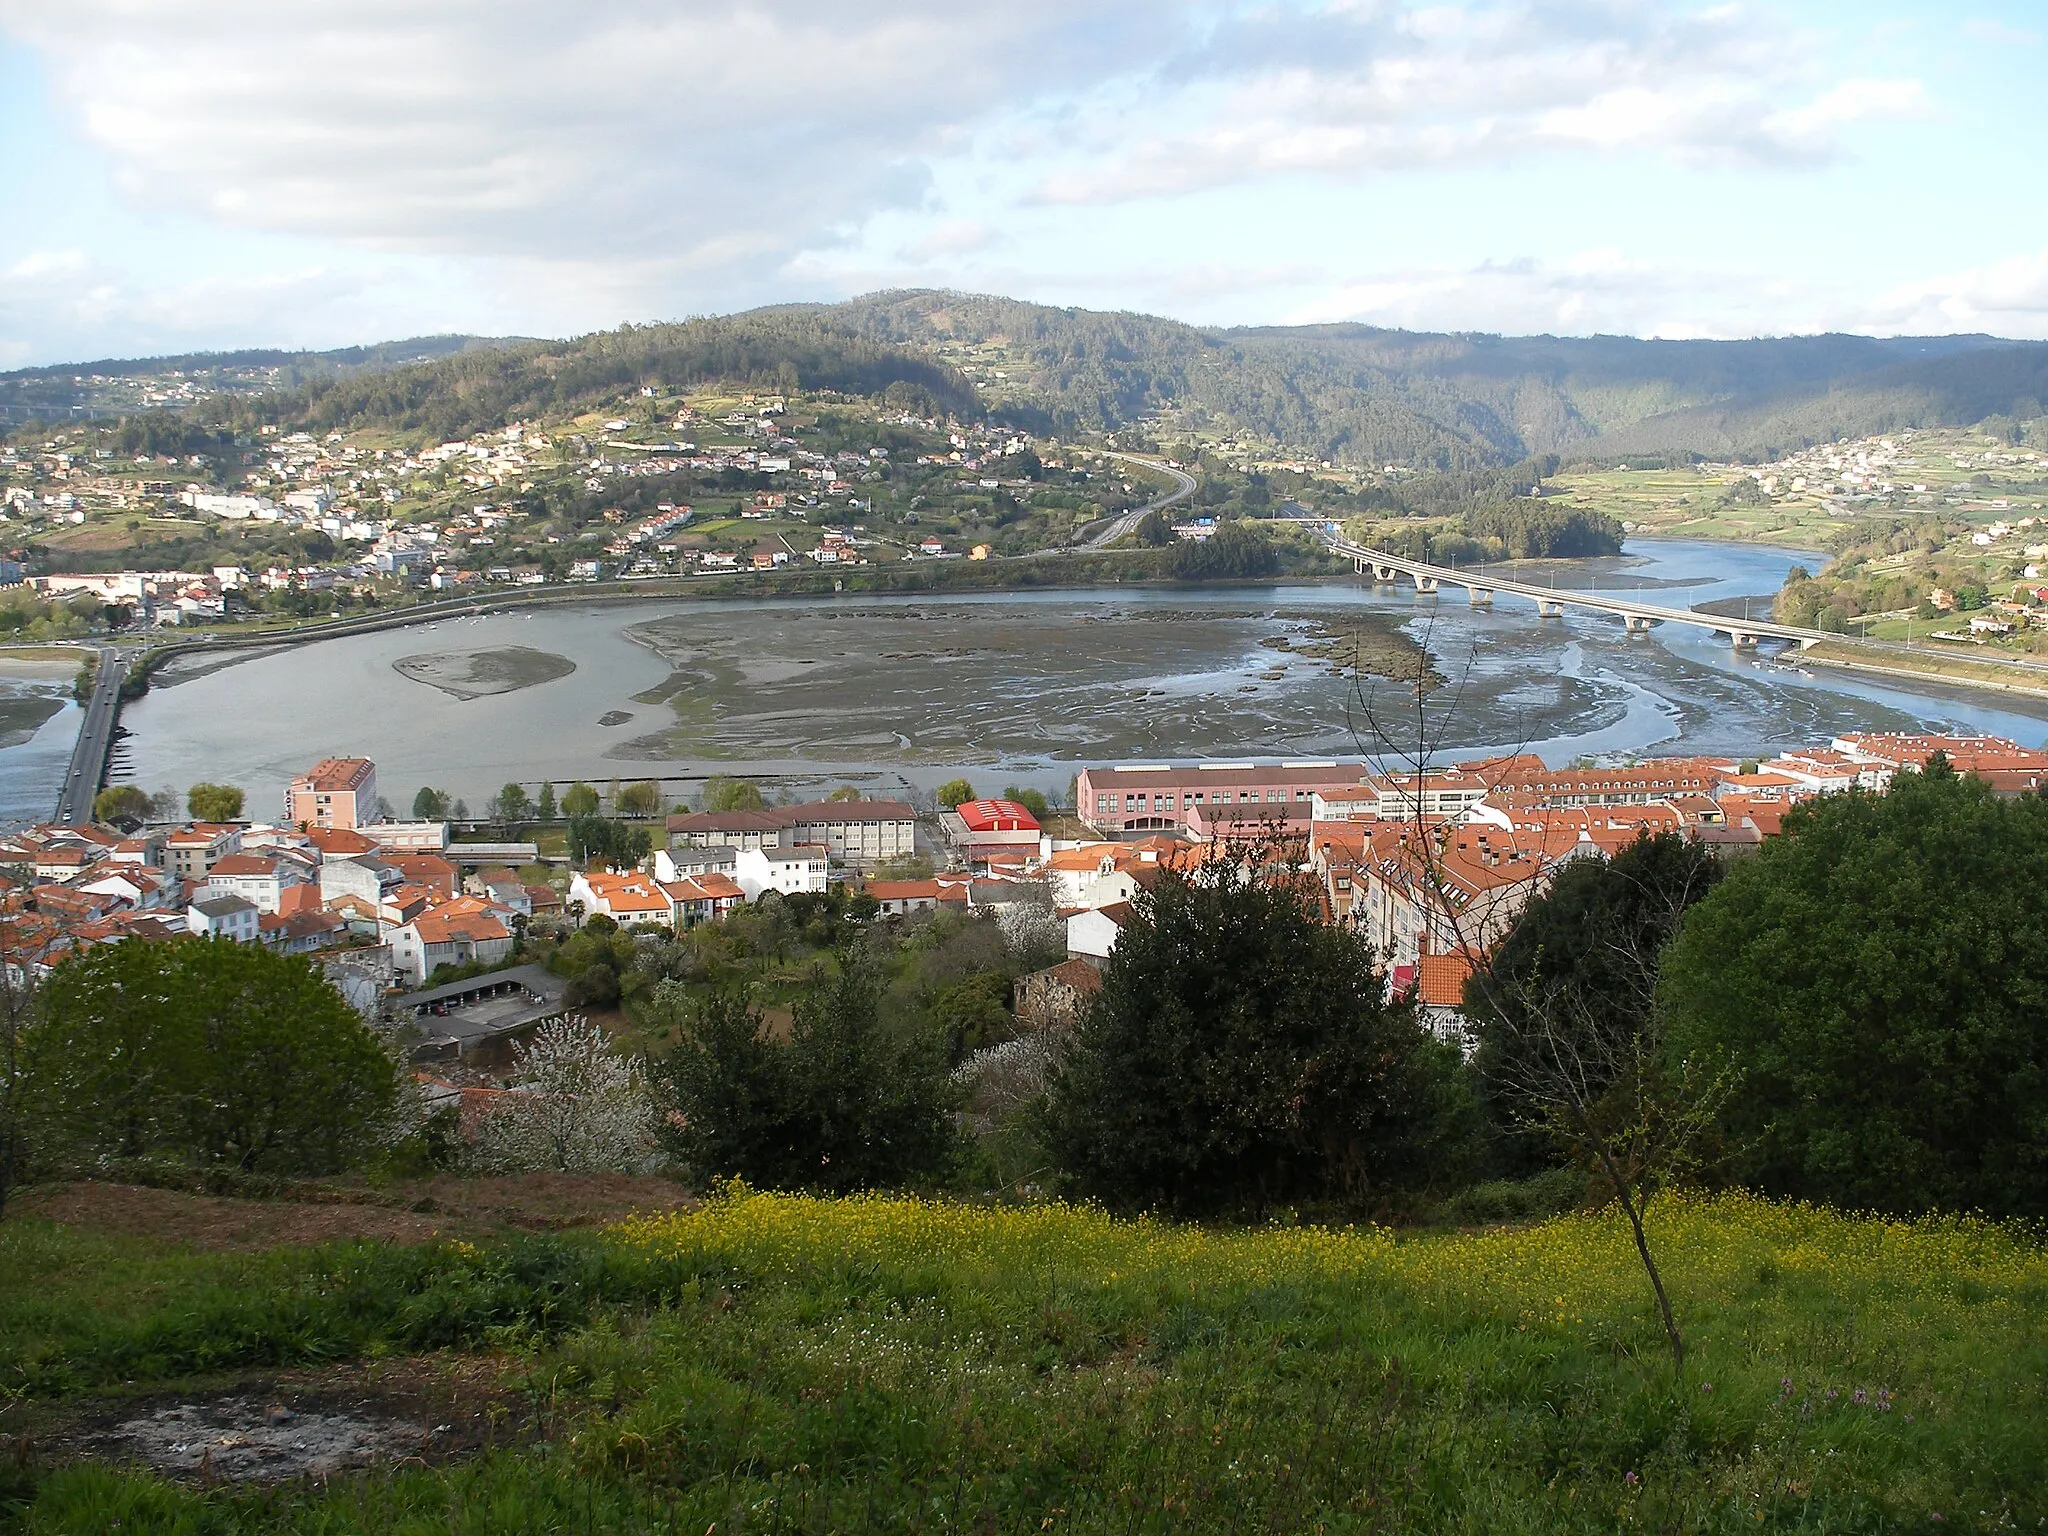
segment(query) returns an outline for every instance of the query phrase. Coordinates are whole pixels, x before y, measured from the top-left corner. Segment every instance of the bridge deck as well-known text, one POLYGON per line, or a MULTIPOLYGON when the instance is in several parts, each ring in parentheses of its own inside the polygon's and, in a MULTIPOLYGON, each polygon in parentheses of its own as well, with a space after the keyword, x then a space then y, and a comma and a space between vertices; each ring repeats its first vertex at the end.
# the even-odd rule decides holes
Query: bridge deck
POLYGON ((1328 547, 1362 567, 1369 566, 1478 591, 1522 596, 1541 605, 1565 605, 1641 621, 1670 622, 1736 638, 1780 638, 1806 646, 1843 637, 1817 630, 1765 620, 1738 619, 1628 600, 1574 589, 1558 589, 1417 561, 1360 546, 1341 539, 1331 539, 1328 547))

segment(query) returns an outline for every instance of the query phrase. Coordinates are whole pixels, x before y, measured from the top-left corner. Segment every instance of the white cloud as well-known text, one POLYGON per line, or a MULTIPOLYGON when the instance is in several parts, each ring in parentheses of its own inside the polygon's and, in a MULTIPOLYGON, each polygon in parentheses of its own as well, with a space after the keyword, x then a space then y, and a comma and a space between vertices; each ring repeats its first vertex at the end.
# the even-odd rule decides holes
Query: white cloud
MULTIPOLYGON (((406 335, 447 328, 448 316, 461 314, 431 272, 403 264, 378 264, 359 271, 310 264, 296 269, 163 282, 117 268, 77 250, 32 251, 0 270, 0 366, 20 366, 61 356, 77 359, 167 353, 241 346, 334 346, 368 337, 406 335)), ((473 309, 465 317, 473 323, 504 317, 473 309)))
POLYGON ((1316 288, 1283 311, 1286 324, 1350 320, 1421 330, 1476 330, 1510 334, 1624 334, 1650 337, 1719 339, 1839 331, 1878 335, 1918 335, 1981 332, 2022 339, 2048 339, 2048 249, 1881 292, 1749 272, 1708 270, 1629 258, 1614 250, 1590 249, 1557 263, 1520 258, 1456 267, 1407 269, 1356 277, 1316 288))
POLYGON ((954 258, 982 251, 995 242, 998 233, 994 226, 982 220, 955 220, 938 225, 919 238, 902 246, 896 254, 902 260, 921 267, 941 258, 954 258))
POLYGON ((2010 337, 2048 338, 2048 248, 1896 288, 1879 296, 1867 309, 1872 325, 1894 333, 1986 332, 2010 337))
POLYGON ((1964 22, 1963 33, 1973 40, 2001 46, 2036 46, 2042 42, 2042 33, 2010 26, 1996 20, 1973 18, 1964 22))
POLYGON ((1755 11, 1730 5, 1694 14, 1620 0, 1519 0, 1491 5, 1402 8, 1359 0, 1302 16, 1268 9, 1232 22, 1165 72, 1206 97, 1193 125, 1157 132, 1112 153, 1086 155, 1041 180, 1035 195, 1045 202, 1096 203, 1189 192, 1288 172, 1346 175, 1476 163, 1546 152, 1656 151, 1684 163, 1795 164, 1820 162, 1840 153, 1835 129, 1863 118, 1919 111, 1925 92, 1914 80, 1859 80, 1827 85, 1819 43, 1755 11))
POLYGON ((1284 317, 1289 324, 1350 320, 1406 329, 1564 335, 1615 334, 1673 338, 1727 338, 1829 329, 1840 322, 1839 296, 1752 274, 1705 271, 1632 259, 1613 249, 1593 248, 1554 263, 1522 258, 1488 261, 1466 267, 1416 268, 1363 276, 1332 285, 1297 302, 1284 317))
POLYGON ((332 0, 312 5, 236 0, 0 0, 0 20, 52 60, 59 96, 113 161, 124 194, 148 208, 195 207, 226 225, 365 242, 387 249, 548 260, 677 258, 732 267, 776 260, 886 207, 914 204, 926 190, 925 158, 957 145, 963 126, 1056 80, 1072 90, 1123 66, 1125 33, 1146 26, 1154 5, 1138 0, 1107 17, 1087 0, 1037 0, 1032 6, 952 0, 885 0, 853 7, 822 0, 727 0, 720 4, 601 0, 568 8, 548 0, 332 0))

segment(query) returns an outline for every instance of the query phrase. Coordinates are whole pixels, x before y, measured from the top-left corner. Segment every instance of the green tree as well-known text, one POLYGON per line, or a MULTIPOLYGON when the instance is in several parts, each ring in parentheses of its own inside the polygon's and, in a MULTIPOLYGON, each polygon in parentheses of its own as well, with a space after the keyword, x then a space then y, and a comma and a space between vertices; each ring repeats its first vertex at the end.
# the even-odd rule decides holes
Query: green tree
POLYGON ((673 1115, 662 1134, 670 1152, 702 1176, 738 1175, 759 1186, 836 1192, 922 1183, 944 1177, 961 1153, 960 1137, 949 1117, 953 1099, 944 1052, 928 1032, 888 1028, 881 1017, 882 981, 855 951, 847 950, 834 980, 806 991, 796 1004, 788 1045, 769 1043, 757 1015, 734 993, 717 994, 697 1009, 682 1043, 656 1069, 673 1115))
POLYGON ((35 1018, 36 970, 27 951, 33 943, 16 914, 0 913, 0 1217, 4 1217, 8 1196, 23 1172, 29 1147, 29 1034, 35 1018))
POLYGON ((723 775, 714 775, 706 781, 703 799, 705 812, 720 813, 743 810, 756 810, 764 808, 764 800, 759 787, 750 781, 723 775))
POLYGON ((1020 788, 1014 785, 1003 788, 1002 797, 1022 805, 1042 823, 1050 816, 1050 807, 1044 794, 1036 789, 1020 788))
POLYGON ((1052 1084, 1042 1126, 1047 1146, 1069 1189, 1117 1208, 1162 1210, 1179 1215, 1250 1213, 1306 1198, 1380 1203, 1454 1171, 1469 1142, 1473 1114, 1457 1048, 1435 1040, 1406 1005, 1388 1003, 1369 940, 1351 926, 1325 924, 1294 882, 1263 879, 1234 862, 1218 861, 1193 879, 1169 870, 1134 903, 1093 1004, 1052 1084))
MULTIPOLYGON (((692 1004, 681 1004, 688 1011, 679 1044, 651 1067, 657 1095, 672 1113, 660 1121, 658 1134, 667 1153, 702 1177, 738 1175, 764 1187, 795 1187, 801 1184, 800 1134, 788 1048, 769 1040, 762 1016, 738 987, 724 987, 692 1004)), ((688 997, 675 983, 657 987, 657 1002, 688 997)))
POLYGON ((433 821, 448 819, 450 810, 450 800, 447 792, 424 785, 416 794, 412 803, 412 815, 416 820, 433 821))
POLYGON ((509 830, 528 819, 532 811, 531 802, 521 783, 508 782, 493 799, 489 808, 490 817, 509 830))
POLYGON ((390 1129, 399 1091, 396 1066, 376 1036, 307 959, 217 940, 191 940, 94 946, 57 966, 44 987, 42 1023, 34 1030, 30 1075, 34 1110, 49 1153, 83 1159, 164 1155, 253 1170, 328 1173, 359 1162, 390 1129))
POLYGON ((940 785, 936 792, 936 798, 939 804, 948 810, 955 809, 961 804, 976 798, 971 783, 964 778, 955 778, 940 785))
POLYGON ((101 790, 93 802, 92 816, 95 821, 110 822, 120 819, 142 821, 148 818, 151 808, 151 797, 135 785, 117 785, 101 790))
POLYGON ((561 809, 564 816, 572 818, 593 815, 599 810, 598 792, 588 784, 578 781, 562 794, 561 809))
POLYGON ((2048 866, 2048 802, 2036 794, 2003 801, 1978 779, 1959 778, 1938 754, 1923 773, 1902 773, 1883 796, 1858 791, 1820 798, 1787 814, 1783 836, 1769 840, 1690 915, 1662 965, 1672 1056, 1732 1060, 1744 1067, 1744 1089, 1724 1113, 1741 1178, 1771 1194, 1896 1213, 1977 1209, 1996 1216, 2048 1217, 2048 908, 2048 888, 2030 873, 2048 866))
POLYGON ((1139 521, 1134 531, 1135 542, 1140 546, 1158 548, 1169 546, 1175 542, 1175 534, 1165 518, 1157 510, 1146 513, 1139 521))
POLYGON ((586 867, 603 866, 618 870, 628 870, 636 867, 650 855, 652 840, 649 828, 591 814, 570 816, 567 829, 567 851, 572 861, 586 867))
POLYGON ((880 1015, 883 981, 854 951, 842 952, 839 976, 830 984, 807 993, 795 1004, 790 1051, 813 1163, 806 1183, 831 1192, 905 1184, 940 1178, 950 1171, 962 1148, 950 1115, 953 1100, 944 1051, 929 1035, 885 1028, 880 1015))
POLYGON ((235 786, 207 783, 192 785, 187 795, 187 806, 189 813, 196 821, 217 823, 235 822, 241 818, 244 807, 244 792, 235 786))
POLYGON ((828 802, 858 802, 862 797, 860 790, 852 786, 840 786, 832 791, 827 797, 828 802))
POLYGON ((661 1132, 669 1152, 702 1177, 736 1175, 765 1188, 840 1191, 924 1183, 943 1177, 962 1149, 950 1117, 952 1098, 944 1053, 930 1034, 887 1028, 881 1019, 882 981, 849 949, 836 978, 799 998, 788 1044, 772 1042, 739 992, 716 993, 697 1007, 682 1042, 654 1069, 671 1111, 661 1132))
POLYGON ((541 785, 534 813, 536 820, 543 822, 551 822, 559 818, 560 813, 554 786, 551 781, 544 781, 541 785))
POLYGON ((1275 573, 1279 568, 1279 557, 1265 531, 1239 522, 1223 522, 1209 540, 1177 542, 1166 557, 1168 574, 1180 580, 1225 580, 1254 579, 1275 573))
POLYGON ((616 798, 615 810, 618 814, 639 817, 650 817, 659 813, 661 808, 660 792, 658 785, 651 781, 640 781, 623 787, 616 798))

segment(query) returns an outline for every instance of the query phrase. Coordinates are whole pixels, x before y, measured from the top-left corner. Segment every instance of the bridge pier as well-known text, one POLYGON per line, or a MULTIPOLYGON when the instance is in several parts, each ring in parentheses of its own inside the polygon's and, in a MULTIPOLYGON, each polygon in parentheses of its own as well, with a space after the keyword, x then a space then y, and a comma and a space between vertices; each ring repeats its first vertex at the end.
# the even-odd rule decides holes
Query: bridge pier
POLYGON ((1492 589, 1473 586, 1468 588, 1468 600, 1471 607, 1491 607, 1495 595, 1492 589))
POLYGON ((1564 614, 1564 606, 1562 602, 1546 599, 1538 599, 1538 615, 1543 618, 1562 618, 1564 614))
POLYGON ((1434 576, 1416 572, 1413 577, 1417 592, 1423 594, 1435 594, 1438 590, 1438 579, 1434 576))
POLYGON ((1653 626, 1653 621, 1646 617, 1630 614, 1624 614, 1626 629, 1631 634, 1646 634, 1650 632, 1653 626))
POLYGON ((1391 583, 1397 580, 1400 573, 1396 567, 1374 563, 1373 569, 1376 580, 1381 583, 1391 583))
POLYGON ((1758 636, 1753 633, 1742 631, 1734 631, 1732 635, 1733 648, 1738 651, 1752 650, 1756 649, 1758 642, 1758 636))

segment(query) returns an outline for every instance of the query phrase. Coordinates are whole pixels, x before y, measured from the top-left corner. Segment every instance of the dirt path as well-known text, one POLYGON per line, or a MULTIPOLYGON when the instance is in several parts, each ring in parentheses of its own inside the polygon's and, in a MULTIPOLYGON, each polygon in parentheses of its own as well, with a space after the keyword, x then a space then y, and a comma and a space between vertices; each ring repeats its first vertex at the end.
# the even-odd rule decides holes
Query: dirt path
POLYGON ((217 1196, 131 1185, 81 1182, 33 1187, 17 1192, 8 1210, 85 1230, 154 1238, 207 1251, 248 1251, 352 1239, 418 1244, 442 1237, 564 1230, 611 1223, 631 1214, 687 1208, 693 1201, 684 1187, 664 1179, 618 1175, 530 1174, 489 1178, 439 1177, 398 1183, 377 1190, 343 1185, 311 1187, 294 1197, 255 1199, 217 1196))

